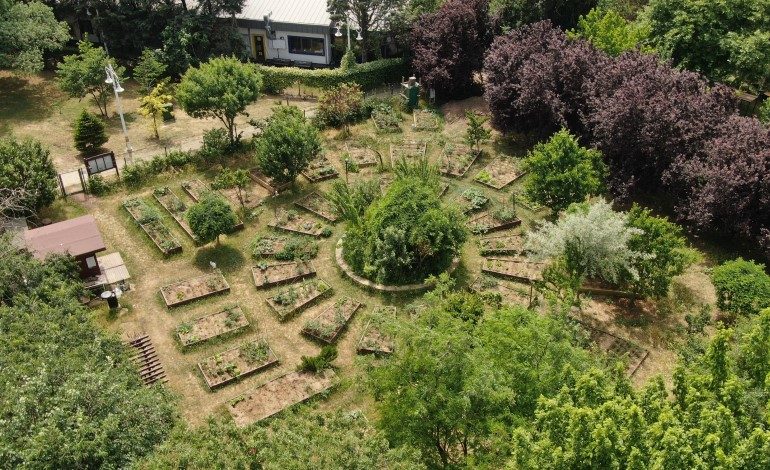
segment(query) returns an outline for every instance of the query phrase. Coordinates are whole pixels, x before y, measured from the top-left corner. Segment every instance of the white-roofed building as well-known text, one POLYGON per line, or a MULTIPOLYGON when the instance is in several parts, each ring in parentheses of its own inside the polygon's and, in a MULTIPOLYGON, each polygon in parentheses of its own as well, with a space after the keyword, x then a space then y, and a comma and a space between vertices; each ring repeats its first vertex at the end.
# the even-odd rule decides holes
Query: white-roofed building
POLYGON ((304 66, 314 65, 329 66, 332 60, 331 43, 333 39, 332 19, 327 11, 327 0, 246 0, 241 14, 236 15, 239 31, 252 59, 258 62, 274 62, 304 66))

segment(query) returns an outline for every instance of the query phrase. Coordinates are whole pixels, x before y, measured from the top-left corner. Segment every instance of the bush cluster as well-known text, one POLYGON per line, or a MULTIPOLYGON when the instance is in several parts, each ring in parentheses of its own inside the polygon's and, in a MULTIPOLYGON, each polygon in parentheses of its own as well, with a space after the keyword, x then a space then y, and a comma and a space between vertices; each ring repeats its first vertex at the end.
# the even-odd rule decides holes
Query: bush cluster
POLYGON ((407 73, 407 68, 403 60, 399 58, 378 60, 356 65, 348 69, 315 69, 311 70, 293 67, 281 67, 263 66, 259 67, 263 80, 263 89, 266 94, 280 94, 287 88, 298 83, 304 86, 325 89, 329 89, 341 83, 356 83, 365 91, 387 83, 399 82, 407 73))
POLYGON ((717 306, 725 312, 735 315, 743 315, 756 314, 762 309, 770 306, 770 278, 765 271, 765 266, 739 258, 738 259, 726 262, 714 268, 712 272, 712 281, 715 287, 717 296, 717 306))
POLYGON ((609 168, 609 187, 615 195, 622 198, 637 194, 663 195, 674 200, 676 217, 697 229, 724 232, 759 244, 770 253, 770 199, 765 197, 770 185, 770 131, 756 119, 737 116, 734 98, 729 89, 719 85, 713 87, 698 74, 677 70, 653 56, 634 51, 611 57, 582 40, 569 40, 564 32, 545 21, 519 28, 495 40, 485 60, 486 98, 492 110, 492 125, 503 132, 533 133, 545 137, 564 126, 581 139, 602 151, 609 168))
POLYGON ((145 161, 140 161, 125 167, 122 171, 121 176, 125 184, 130 187, 139 187, 151 178, 161 173, 168 171, 171 167, 180 168, 189 165, 199 163, 199 158, 197 152, 185 151, 172 151, 165 155, 156 155, 152 159, 145 161))

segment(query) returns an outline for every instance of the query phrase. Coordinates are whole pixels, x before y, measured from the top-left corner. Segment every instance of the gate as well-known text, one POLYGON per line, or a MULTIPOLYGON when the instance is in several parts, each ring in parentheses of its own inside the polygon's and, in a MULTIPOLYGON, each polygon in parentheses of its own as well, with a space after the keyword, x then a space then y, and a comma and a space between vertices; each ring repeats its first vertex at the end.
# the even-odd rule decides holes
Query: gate
POLYGON ((58 174, 58 181, 62 196, 66 197, 72 195, 86 192, 86 186, 87 176, 83 167, 64 172, 58 174))

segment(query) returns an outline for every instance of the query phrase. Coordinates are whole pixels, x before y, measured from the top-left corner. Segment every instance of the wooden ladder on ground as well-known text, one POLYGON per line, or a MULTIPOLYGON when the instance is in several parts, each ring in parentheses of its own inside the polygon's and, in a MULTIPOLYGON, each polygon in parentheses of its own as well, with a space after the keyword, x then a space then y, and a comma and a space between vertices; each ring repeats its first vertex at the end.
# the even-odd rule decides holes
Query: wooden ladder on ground
POLYGON ((163 383, 168 381, 164 370, 158 358, 157 353, 149 337, 146 333, 137 333, 124 342, 135 349, 137 351, 131 357, 138 367, 140 377, 144 384, 149 386, 158 382, 163 383))

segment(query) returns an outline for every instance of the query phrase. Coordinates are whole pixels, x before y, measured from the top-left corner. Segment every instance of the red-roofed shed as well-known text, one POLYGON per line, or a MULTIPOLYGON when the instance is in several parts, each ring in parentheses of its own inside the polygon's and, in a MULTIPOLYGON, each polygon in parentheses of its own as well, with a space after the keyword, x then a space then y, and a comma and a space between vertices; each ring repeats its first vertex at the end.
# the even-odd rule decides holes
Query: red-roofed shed
POLYGON ((36 258, 43 259, 50 254, 63 254, 68 253, 80 263, 80 274, 83 279, 99 275, 101 271, 95 254, 106 249, 100 232, 93 216, 88 215, 26 231, 24 236, 27 248, 36 258))

